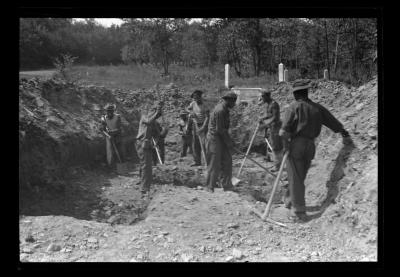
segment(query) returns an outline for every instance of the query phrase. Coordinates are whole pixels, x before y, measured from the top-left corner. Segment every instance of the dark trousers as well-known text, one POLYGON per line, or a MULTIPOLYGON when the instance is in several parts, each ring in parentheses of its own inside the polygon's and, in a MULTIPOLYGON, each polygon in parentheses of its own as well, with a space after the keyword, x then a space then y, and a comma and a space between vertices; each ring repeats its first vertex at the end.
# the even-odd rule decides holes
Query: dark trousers
POLYGON ((152 182, 152 176, 153 154, 153 149, 151 146, 150 142, 138 141, 138 143, 136 146, 137 152, 139 157, 140 165, 140 169, 141 187, 142 191, 148 191, 152 182))
POLYGON ((206 142, 206 146, 207 170, 207 185, 210 189, 216 187, 216 182, 221 175, 223 189, 232 187, 231 179, 232 177, 232 157, 225 144, 217 137, 215 138, 207 138, 206 142))
POLYGON ((287 161, 287 168, 289 184, 289 190, 284 197, 286 197, 285 201, 286 203, 291 202, 294 212, 306 212, 305 197, 305 188, 304 181, 306 177, 311 164, 311 162, 315 155, 315 148, 314 141, 307 138, 299 137, 293 139, 290 144, 289 155, 287 161))
POLYGON ((206 152, 205 139, 205 134, 200 132, 198 136, 195 130, 193 130, 193 135, 192 142, 193 140, 192 146, 194 162, 197 164, 201 164, 202 155, 201 150, 201 148, 203 145, 203 148, 206 152), (201 145, 199 144, 202 144, 202 146, 201 145))
POLYGON ((110 142, 111 140, 111 145, 113 156, 113 161, 118 163, 120 162, 116 153, 113 145, 112 144, 114 144, 118 152, 119 156, 121 160, 121 162, 124 162, 124 155, 122 145, 122 140, 121 136, 112 136, 110 142))
POLYGON ((192 148, 192 137, 190 136, 182 136, 182 146, 181 157, 185 157, 187 153, 187 149, 189 149, 189 153, 193 153, 192 148))
POLYGON ((265 130, 265 138, 267 138, 272 148, 273 157, 273 161, 276 168, 279 168, 280 165, 283 157, 282 154, 283 146, 282 139, 279 135, 279 128, 270 128, 265 130))

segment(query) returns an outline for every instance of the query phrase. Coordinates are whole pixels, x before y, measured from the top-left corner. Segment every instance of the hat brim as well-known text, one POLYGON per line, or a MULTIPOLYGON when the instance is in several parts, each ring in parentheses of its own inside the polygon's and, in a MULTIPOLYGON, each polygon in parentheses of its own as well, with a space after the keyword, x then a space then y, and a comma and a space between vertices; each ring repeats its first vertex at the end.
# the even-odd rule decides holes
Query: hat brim
POLYGON ((311 88, 311 85, 309 84, 305 85, 292 88, 292 92, 294 92, 300 90, 311 88))

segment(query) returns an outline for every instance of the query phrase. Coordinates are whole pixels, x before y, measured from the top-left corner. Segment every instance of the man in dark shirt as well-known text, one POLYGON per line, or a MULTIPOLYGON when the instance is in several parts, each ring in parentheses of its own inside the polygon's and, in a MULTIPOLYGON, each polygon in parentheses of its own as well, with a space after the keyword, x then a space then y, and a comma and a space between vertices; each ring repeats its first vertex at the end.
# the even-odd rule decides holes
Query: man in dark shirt
POLYGON ((137 142, 136 147, 137 151, 140 161, 140 166, 141 188, 142 194, 146 194, 149 191, 152 180, 153 151, 154 146, 152 139, 158 137, 159 133, 155 123, 156 119, 162 115, 162 103, 156 102, 151 109, 147 114, 142 115, 139 124, 139 128, 137 138, 136 136, 137 142))
POLYGON ((279 135, 279 130, 282 123, 280 119, 280 109, 279 105, 276 101, 271 98, 271 94, 272 90, 264 90, 262 93, 262 102, 265 106, 264 114, 260 118, 260 129, 265 129, 264 136, 268 139, 270 144, 272 148, 274 165, 275 165, 273 170, 278 171, 279 169, 282 158, 282 151, 283 147, 282 145, 282 141, 279 135))
MULTIPOLYGON (((116 113, 115 112, 115 105, 107 104, 105 108, 107 114, 101 117, 101 128, 100 128, 102 132, 106 132, 110 137, 105 139, 110 143, 114 143, 118 152, 121 162, 124 162, 124 155, 122 145, 121 119, 121 115, 116 113)), ((112 159, 115 161, 117 160, 117 156, 114 148, 110 145, 112 150, 109 152, 114 153, 115 157, 112 159)))
POLYGON ((295 100, 289 107, 285 115, 281 129, 279 132, 283 139, 283 144, 284 152, 289 151, 287 168, 289 183, 289 189, 285 202, 287 207, 291 209, 290 218, 296 221, 304 221, 307 219, 305 205, 305 189, 304 182, 312 160, 315 154, 315 149, 314 140, 320 133, 322 125, 327 127, 337 134, 339 131, 344 139, 343 142, 347 143, 351 140, 348 133, 340 122, 325 108, 321 105, 312 101, 308 97, 308 88, 310 88, 310 80, 296 80, 293 85, 293 92, 295 100))
POLYGON ((232 164, 233 142, 228 132, 230 123, 229 116, 229 110, 235 106, 237 98, 237 94, 230 92, 222 97, 223 101, 217 104, 210 116, 210 117, 206 142, 207 170, 207 190, 213 192, 221 172, 222 182, 222 187, 226 190, 233 190, 233 186, 231 181, 232 175, 232 164))

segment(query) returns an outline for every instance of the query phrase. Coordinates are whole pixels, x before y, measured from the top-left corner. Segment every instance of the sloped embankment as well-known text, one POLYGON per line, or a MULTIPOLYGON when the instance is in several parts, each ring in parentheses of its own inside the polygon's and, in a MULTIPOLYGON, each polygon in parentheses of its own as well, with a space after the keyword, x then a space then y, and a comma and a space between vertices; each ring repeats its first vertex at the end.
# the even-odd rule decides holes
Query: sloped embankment
MULTIPOLYGON (((21 188, 32 188, 36 186, 36 190, 46 187, 56 187, 67 174, 67 169, 76 166, 98 163, 105 160, 104 137, 100 131, 100 117, 104 113, 103 108, 107 102, 116 103, 118 112, 122 115, 123 130, 125 134, 125 145, 132 145, 136 132, 138 117, 137 113, 128 113, 115 97, 110 90, 100 87, 75 85, 66 83, 60 80, 52 79, 44 81, 38 79, 20 80, 19 97, 19 175, 21 188)), ((127 155, 135 158, 134 147, 127 147, 125 151, 127 155)))

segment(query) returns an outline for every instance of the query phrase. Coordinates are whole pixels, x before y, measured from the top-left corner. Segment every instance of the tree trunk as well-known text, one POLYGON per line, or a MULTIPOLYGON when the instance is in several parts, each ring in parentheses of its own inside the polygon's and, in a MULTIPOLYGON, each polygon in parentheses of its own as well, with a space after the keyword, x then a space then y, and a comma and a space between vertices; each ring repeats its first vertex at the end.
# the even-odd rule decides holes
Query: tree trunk
POLYGON ((328 33, 326 20, 324 20, 325 34, 326 50, 326 63, 328 71, 328 79, 330 79, 330 68, 329 51, 329 46, 328 33))
POLYGON ((336 75, 337 67, 338 57, 339 41, 339 31, 337 30, 336 37, 336 41, 335 54, 334 67, 334 71, 336 75))

